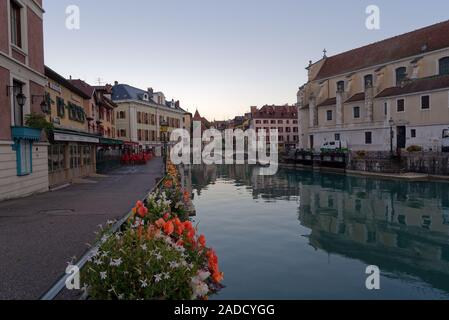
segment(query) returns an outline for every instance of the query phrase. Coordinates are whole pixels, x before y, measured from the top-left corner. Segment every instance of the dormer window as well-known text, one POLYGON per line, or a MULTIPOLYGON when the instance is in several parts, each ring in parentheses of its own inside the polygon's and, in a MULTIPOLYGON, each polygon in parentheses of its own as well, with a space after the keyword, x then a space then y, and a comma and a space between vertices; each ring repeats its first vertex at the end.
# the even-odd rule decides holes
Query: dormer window
POLYGON ((397 68, 395 74, 396 72, 396 86, 401 86, 402 82, 407 78, 407 68, 405 67, 399 67, 401 68, 397 68))
POLYGON ((338 82, 337 83, 337 92, 344 92, 345 90, 345 83, 344 81, 340 81, 338 82))
POLYGON ((373 86, 373 75, 371 74, 364 76, 364 86, 365 90, 369 88, 372 88, 373 86))
POLYGON ((445 57, 441 59, 439 61, 439 75, 449 75, 449 57, 445 57))
POLYGON ((145 101, 149 101, 149 95, 146 93, 144 93, 143 96, 143 100, 145 101))

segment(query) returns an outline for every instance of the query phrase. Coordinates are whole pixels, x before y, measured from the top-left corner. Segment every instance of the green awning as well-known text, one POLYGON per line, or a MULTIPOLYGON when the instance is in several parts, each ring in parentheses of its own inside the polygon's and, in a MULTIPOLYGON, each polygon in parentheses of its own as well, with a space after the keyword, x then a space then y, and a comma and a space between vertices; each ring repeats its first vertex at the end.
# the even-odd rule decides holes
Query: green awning
POLYGON ((111 139, 107 138, 100 138, 100 144, 107 145, 122 145, 124 144, 122 140, 111 139))

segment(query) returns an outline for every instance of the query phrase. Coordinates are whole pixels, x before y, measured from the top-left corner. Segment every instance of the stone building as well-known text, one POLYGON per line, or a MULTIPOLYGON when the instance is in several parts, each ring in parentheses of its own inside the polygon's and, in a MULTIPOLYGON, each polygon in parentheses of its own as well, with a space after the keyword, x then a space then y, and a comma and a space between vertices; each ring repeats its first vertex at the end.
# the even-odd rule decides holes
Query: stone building
POLYGON ((146 149, 153 149, 157 155, 161 155, 161 148, 165 138, 169 139, 170 133, 175 129, 182 128, 184 119, 186 112, 180 106, 179 101, 166 101, 164 94, 160 92, 155 93, 151 87, 146 91, 124 84, 120 84, 116 82, 112 90, 112 100, 118 106, 116 110, 116 122, 117 138, 122 140, 128 144, 146 149), (161 125, 164 121, 168 124, 168 134, 164 137, 161 131, 161 125))
POLYGON ((329 57, 325 54, 321 60, 308 66, 308 82, 299 89, 298 96, 300 138, 298 144, 299 148, 309 149, 319 149, 327 141, 345 141, 351 150, 376 151, 386 151, 406 149, 411 146, 418 146, 426 150, 441 151, 443 143, 443 132, 449 128, 449 21, 438 24, 329 57))
POLYGON ((0 200, 25 196, 34 193, 48 191, 47 146, 45 135, 38 130, 33 130, 25 126, 27 115, 31 113, 41 114, 45 111, 44 90, 46 83, 44 72, 43 25, 43 13, 42 0, 1 0, 0 5, 0 200))
POLYGON ((259 109, 256 107, 251 107, 251 116, 252 120, 251 128, 255 129, 258 133, 261 131, 266 131, 268 136, 270 130, 278 130, 278 140, 281 151, 293 148, 297 145, 299 137, 298 134, 298 111, 296 106, 285 105, 283 106, 270 106, 266 105, 259 109))

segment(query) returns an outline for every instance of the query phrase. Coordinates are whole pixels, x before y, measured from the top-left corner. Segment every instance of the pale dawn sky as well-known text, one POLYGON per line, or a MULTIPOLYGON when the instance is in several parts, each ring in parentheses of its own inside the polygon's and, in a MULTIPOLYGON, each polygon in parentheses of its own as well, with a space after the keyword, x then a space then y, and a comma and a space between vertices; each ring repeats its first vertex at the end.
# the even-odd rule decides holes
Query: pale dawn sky
POLYGON ((92 84, 97 84, 99 77, 104 84, 117 81, 144 89, 151 87, 158 91, 163 91, 168 99, 174 98, 181 101, 181 106, 193 113, 198 108, 201 114, 211 120, 220 120, 244 114, 253 105, 296 103, 296 89, 306 81, 306 68, 309 60, 315 61, 321 58, 324 47, 331 55, 425 26, 449 19, 449 0, 432 0, 410 4, 408 0, 368 0, 322 1, 282 0, 278 1, 250 0, 189 0, 165 0, 161 1, 137 0, 44 0, 45 13, 45 44, 46 64, 62 75, 68 77, 81 78, 92 84), (369 30, 365 27, 366 9, 370 5, 377 5, 380 9, 380 30, 369 30), (66 28, 66 8, 70 5, 77 5, 80 9, 80 30, 70 30, 66 28))

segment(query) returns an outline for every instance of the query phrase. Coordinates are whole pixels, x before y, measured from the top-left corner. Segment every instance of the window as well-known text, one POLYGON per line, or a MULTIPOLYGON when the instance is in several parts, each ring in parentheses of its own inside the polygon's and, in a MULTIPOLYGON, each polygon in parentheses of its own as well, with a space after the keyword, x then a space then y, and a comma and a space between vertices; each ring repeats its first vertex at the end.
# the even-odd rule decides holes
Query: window
POLYGON ((405 100, 403 99, 398 99, 397 102, 397 112, 405 112, 405 100))
POLYGON ((125 111, 122 111, 118 112, 118 119, 126 119, 126 113, 125 111))
POLYGON ((11 15, 10 19, 11 21, 11 42, 16 46, 21 48, 22 46, 22 32, 21 13, 21 9, 22 9, 20 5, 14 1, 10 1, 11 7, 10 13, 11 15))
POLYGON ((449 75, 449 57, 446 57, 439 60, 439 74, 442 75, 449 75))
POLYGON ((294 133, 300 132, 299 131, 298 127, 294 127, 293 130, 294 133))
POLYGON ((89 146, 83 146, 83 165, 86 166, 90 166, 92 164, 91 157, 91 147, 89 146))
POLYGON ((336 135, 335 133, 335 141, 340 141, 341 136, 340 135, 338 132, 336 135))
POLYGON ((372 132, 365 132, 365 144, 372 144, 372 132))
POLYGON ((411 138, 416 138, 416 129, 411 129, 411 138))
POLYGON ((17 101, 17 95, 23 92, 23 85, 22 83, 15 80, 13 82, 13 94, 14 100, 13 104, 14 108, 14 125, 17 126, 23 126, 24 122, 24 120, 23 107, 20 106, 17 101))
POLYGON ((403 80, 405 80, 407 76, 407 68, 405 67, 401 67, 396 69, 396 86, 401 86, 403 80))
POLYGON ((424 96, 422 96, 421 99, 421 109, 424 110, 429 110, 430 108, 430 96, 428 95, 424 96))
POLYGON ((75 145, 71 145, 70 148, 70 167, 71 169, 78 168, 81 166, 81 146, 75 145))
POLYGON ((260 120, 256 120, 256 124, 261 124, 261 121, 260 120))
POLYGON ((353 115, 354 119, 359 119, 360 117, 360 107, 356 106, 358 107, 354 107, 353 110, 353 115))
POLYGON ((276 124, 276 121, 275 120, 271 120, 271 124, 276 124))
POLYGON ((291 133, 291 129, 292 128, 288 127, 285 129, 286 133, 291 133))
POLYGON ((283 120, 278 120, 278 124, 282 124, 281 125, 283 124, 283 120))
POLYGON ((387 116, 388 114, 388 104, 386 101, 384 104, 384 115, 387 116))
POLYGON ((337 92, 344 92, 345 90, 345 83, 344 81, 340 81, 338 82, 337 83, 337 92))
POLYGON ((19 176, 23 176, 28 175, 32 173, 32 142, 25 140, 21 140, 16 143, 17 174, 19 176))
POLYGON ((373 86, 373 75, 371 74, 364 76, 364 87, 365 89, 370 88, 373 86))
POLYGON ((327 121, 332 121, 333 119, 333 112, 332 110, 328 110, 326 114, 327 116, 327 121))
POLYGON ((58 117, 63 118, 65 117, 65 104, 64 99, 60 98, 62 97, 58 97, 56 98, 57 104, 57 113, 58 117))
POLYGON ((52 173, 60 171, 65 169, 65 146, 60 144, 56 144, 54 145, 50 145, 48 149, 48 168, 50 173, 52 173))
POLYGON ((264 120, 263 123, 264 124, 268 124, 270 122, 268 120, 264 120))

